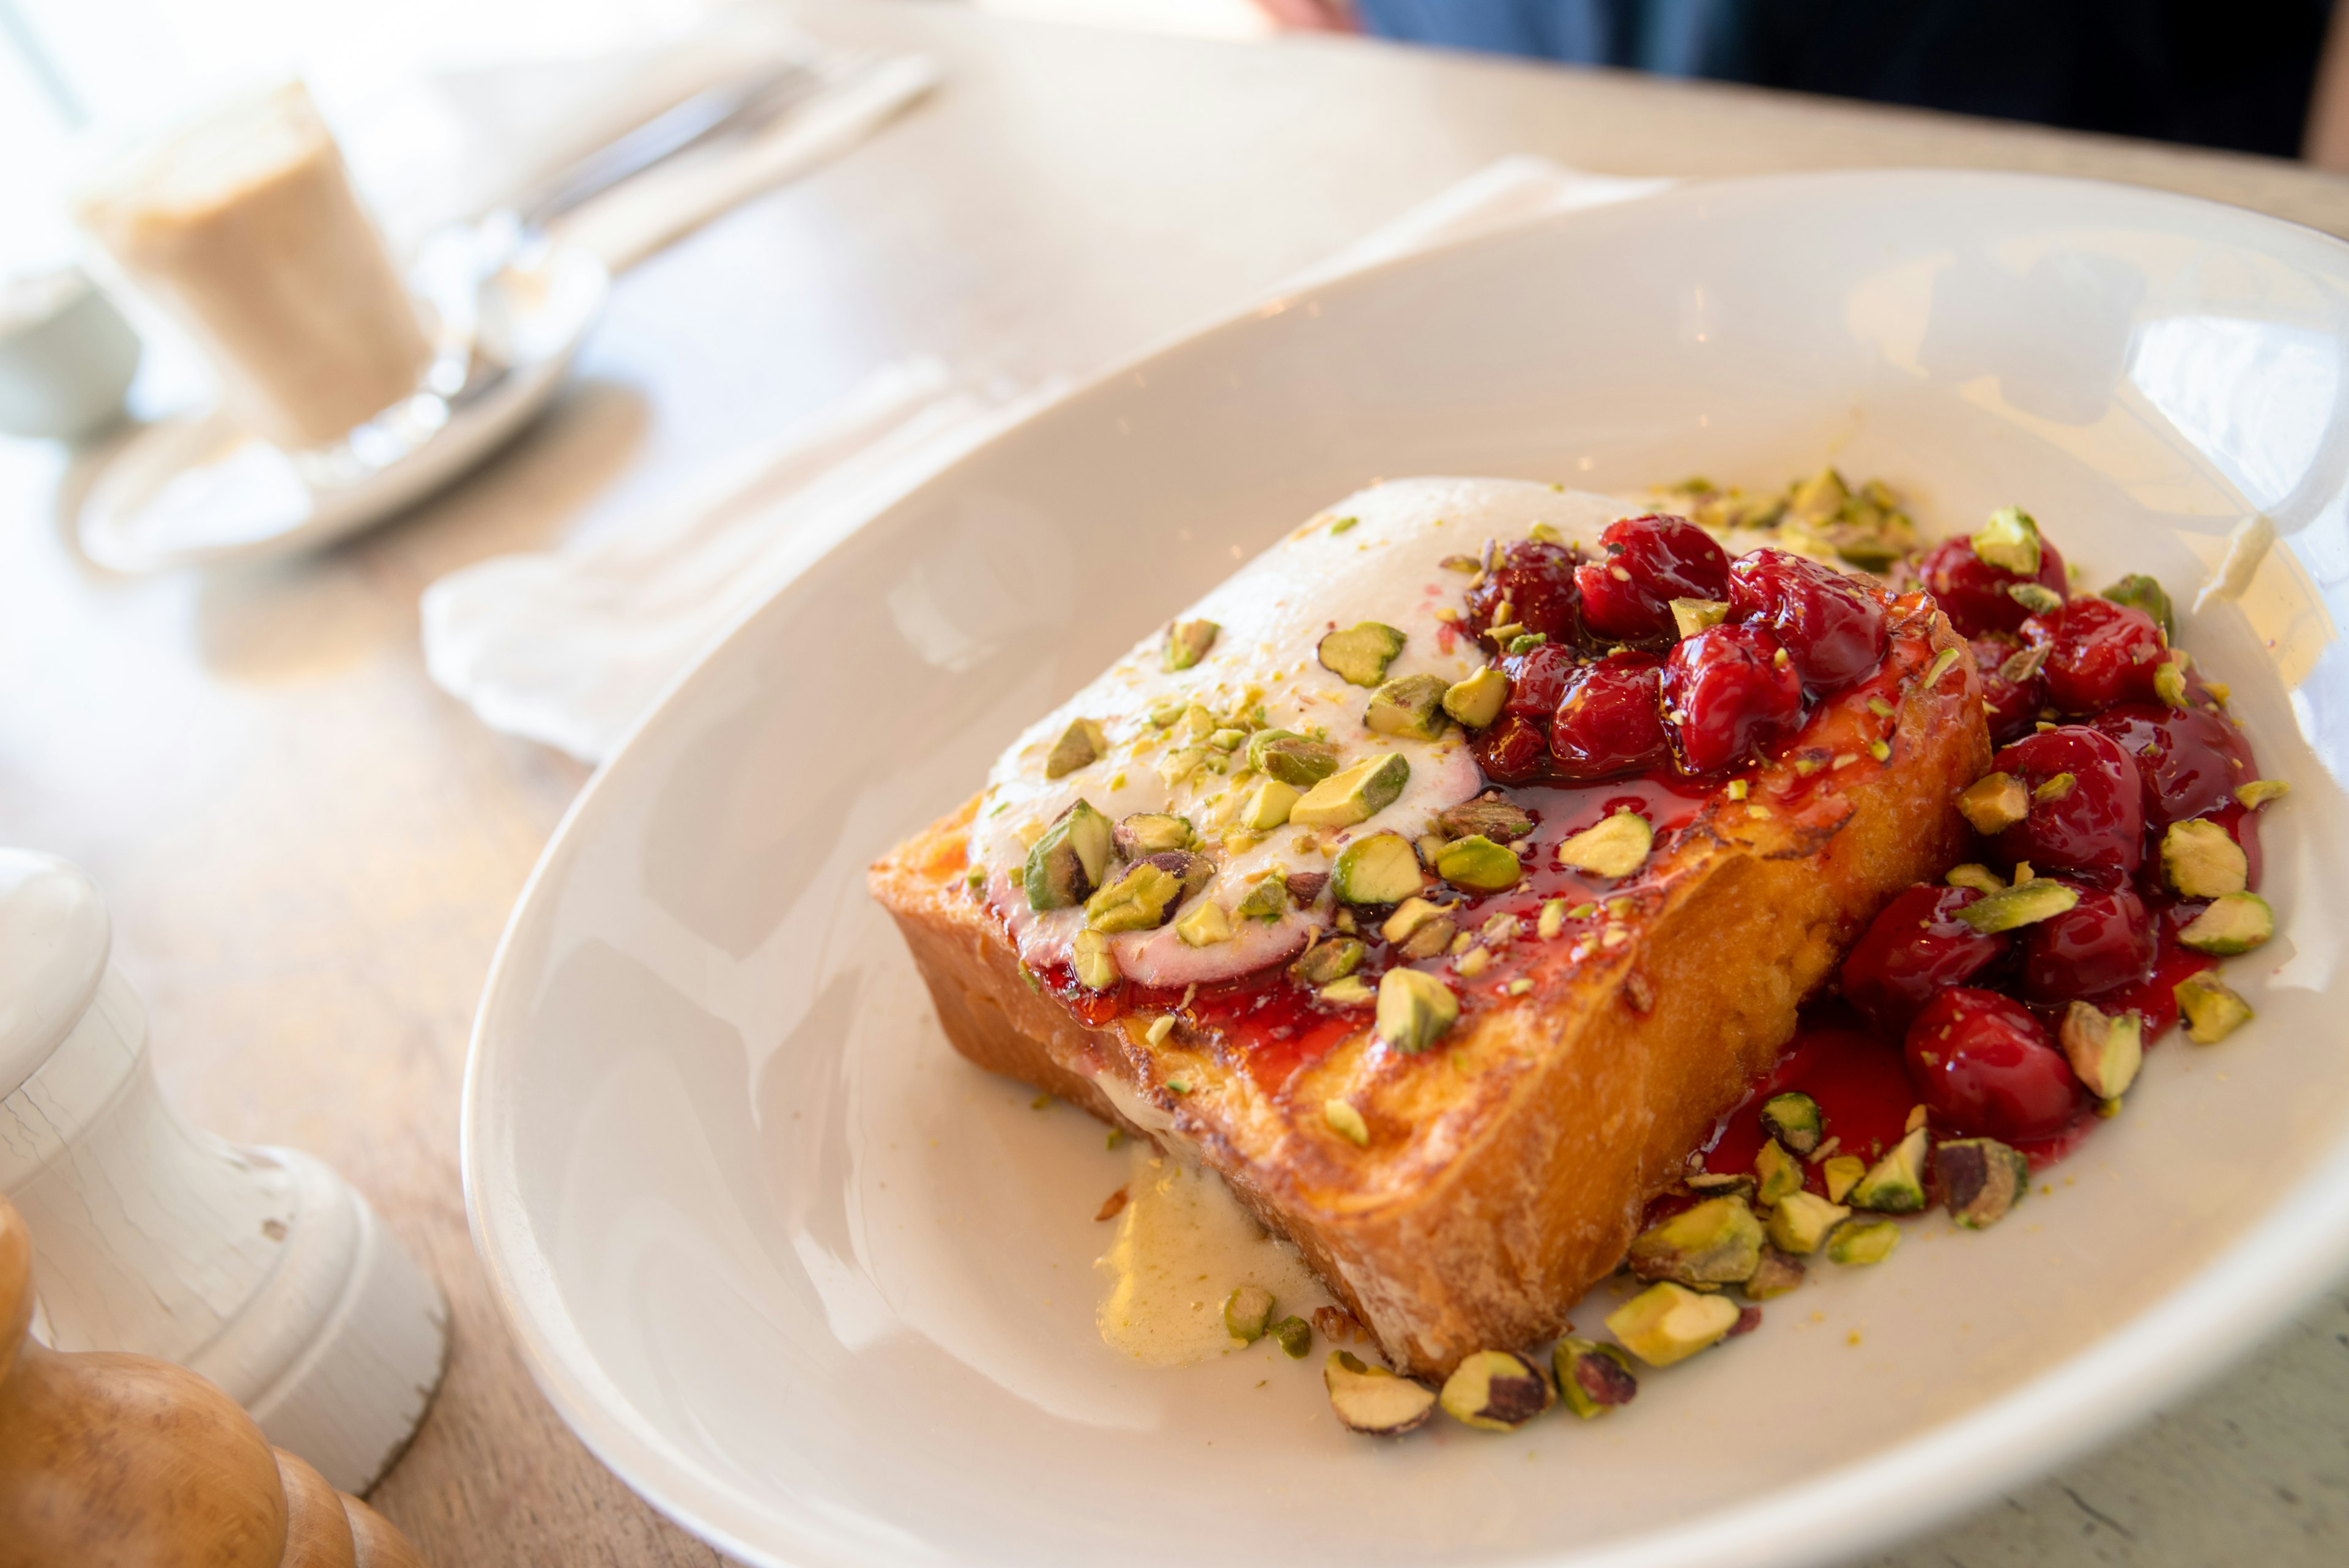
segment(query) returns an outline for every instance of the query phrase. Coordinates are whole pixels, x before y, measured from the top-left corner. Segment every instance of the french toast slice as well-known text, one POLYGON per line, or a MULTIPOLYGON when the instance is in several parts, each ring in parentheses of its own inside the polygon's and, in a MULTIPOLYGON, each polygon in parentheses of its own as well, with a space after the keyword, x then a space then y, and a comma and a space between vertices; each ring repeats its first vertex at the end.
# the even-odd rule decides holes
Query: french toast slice
POLYGON ((1973 660, 1927 597, 1885 594, 1889 649, 1872 676, 1811 708, 1800 730, 1742 777, 1696 789, 1640 791, 1636 782, 1512 793, 1537 821, 1522 860, 1547 872, 1452 908, 1463 939, 1447 961, 1459 1021, 1428 1049, 1408 1051, 1380 1036, 1367 1010, 1329 1006, 1282 962, 1205 985, 1087 987, 1064 967, 1027 963, 973 852, 978 799, 901 844, 872 867, 869 885, 903 931, 950 1041, 966 1056, 1196 1158, 1219 1173, 1268 1230, 1289 1240, 1400 1369, 1440 1376, 1475 1350, 1519 1346, 1557 1333, 1577 1299, 1619 1262, 1651 1199, 1671 1186, 1792 1034, 1798 1005, 1825 983, 1847 947, 1893 892, 1946 869, 1965 839, 1954 796, 1985 767, 1989 750, 1973 660), (1654 827, 1651 851, 1621 877, 1557 869, 1557 846, 1617 812, 1633 795, 1654 827))

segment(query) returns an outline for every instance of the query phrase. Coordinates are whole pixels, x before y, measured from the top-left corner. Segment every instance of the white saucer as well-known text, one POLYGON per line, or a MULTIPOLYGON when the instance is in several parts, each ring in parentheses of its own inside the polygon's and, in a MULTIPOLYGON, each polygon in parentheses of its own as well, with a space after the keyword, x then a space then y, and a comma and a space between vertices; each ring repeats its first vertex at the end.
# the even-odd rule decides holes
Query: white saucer
POLYGON ((515 250, 508 262, 475 284, 476 235, 457 232, 434 242, 419 270, 419 288, 471 339, 461 383, 445 395, 428 389, 357 432, 331 454, 292 453, 239 429, 219 410, 166 419, 143 427, 109 458, 78 509, 81 549, 97 565, 125 575, 278 556, 317 547, 383 520, 460 476, 510 438, 548 403, 609 291, 609 276, 601 263, 582 250, 541 242, 515 250))

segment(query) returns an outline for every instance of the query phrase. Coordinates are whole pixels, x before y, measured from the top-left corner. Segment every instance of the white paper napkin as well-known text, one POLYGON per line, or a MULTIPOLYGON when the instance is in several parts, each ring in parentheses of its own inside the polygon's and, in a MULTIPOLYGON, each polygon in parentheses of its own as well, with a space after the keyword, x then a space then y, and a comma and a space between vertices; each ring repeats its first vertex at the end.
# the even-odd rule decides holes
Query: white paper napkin
MULTIPOLYGON (((599 763, 719 636, 845 535, 960 455, 1059 395, 1061 385, 1022 390, 974 382, 929 359, 885 367, 829 414, 781 434, 637 526, 595 543, 549 553, 495 557, 440 578, 422 597, 422 636, 429 674, 494 728, 551 744, 582 760, 599 763)), ((1318 283, 1395 257, 1577 209, 1640 197, 1671 182, 1587 174, 1523 155, 1499 161, 1377 229, 1287 286, 1318 283)))

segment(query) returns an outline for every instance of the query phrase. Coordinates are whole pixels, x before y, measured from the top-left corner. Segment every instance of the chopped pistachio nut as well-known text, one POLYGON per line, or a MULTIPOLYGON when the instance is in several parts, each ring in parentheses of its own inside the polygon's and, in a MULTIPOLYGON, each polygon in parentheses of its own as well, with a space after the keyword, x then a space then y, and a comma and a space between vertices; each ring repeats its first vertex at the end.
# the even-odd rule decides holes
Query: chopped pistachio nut
POLYGON ((1923 1177, 1929 1135, 1921 1126, 1909 1132, 1893 1149, 1867 1171, 1853 1187, 1848 1195, 1852 1207, 1884 1213, 1911 1213, 1924 1208, 1923 1177))
POLYGON ((1448 914, 1421 925, 1400 945, 1399 950, 1404 958, 1413 960, 1431 958, 1447 951, 1464 951, 1471 940, 1466 934, 1458 932, 1454 922, 1448 914))
POLYGON ((1465 979, 1477 979, 1491 964, 1492 955, 1489 950, 1481 946, 1472 946, 1457 959, 1454 966, 1456 972, 1465 979))
POLYGON ((1986 866, 1979 863, 1962 863, 1951 868, 1944 879, 1948 887, 1967 888, 1987 894, 2002 891, 2008 884, 1986 866))
POLYGON ((2255 780, 2238 786, 2233 793, 2240 803, 2249 809, 2257 810, 2272 801, 2282 798, 2290 790, 2289 783, 2280 780, 2255 780))
POLYGON ((1959 794, 1957 803, 1960 810, 1976 832, 1989 837, 2026 818, 2031 800, 2022 782, 2001 771, 1988 774, 1959 794))
POLYGON ((1168 1037, 1176 1024, 1176 1017, 1172 1013, 1164 1013, 1154 1019, 1144 1031, 1144 1036, 1148 1044, 1154 1046, 1161 1045, 1168 1037))
POLYGON ((1071 907, 1090 897, 1114 859, 1113 831, 1108 818, 1081 798, 1069 806, 1031 846, 1022 869, 1022 885, 1032 910, 1042 911, 1071 907))
POLYGON ((1277 778, 1265 777, 1248 796, 1239 815, 1240 824, 1251 832, 1268 832, 1287 823, 1297 802, 1302 798, 1303 791, 1277 778))
POLYGON ((1230 1293, 1223 1305, 1223 1319, 1227 1332, 1232 1338, 1252 1345, 1263 1336, 1271 1324, 1276 1301, 1272 1293, 1261 1286, 1250 1283, 1238 1286, 1230 1293))
POLYGON ((1367 956, 1367 947, 1358 940, 1341 937, 1316 943, 1291 965, 1290 973, 1307 985, 1322 986, 1353 974, 1367 956))
POLYGON ((2212 955, 2228 956, 2242 953, 2265 943, 2273 936, 2274 923, 2271 908, 2258 895, 2243 890, 2220 896, 2178 933, 2180 943, 2193 950, 2212 955))
POLYGON ((1268 874, 1254 884, 1233 910, 1234 918, 1243 919, 1252 919, 1267 922, 1278 922, 1286 913, 1288 907, 1288 894, 1282 878, 1277 874, 1268 874))
POLYGON ((1203 948, 1230 940, 1234 932, 1230 919, 1221 905, 1214 899, 1203 899, 1196 902, 1175 921, 1176 934, 1187 947, 1203 948))
POLYGON ((1536 934, 1542 940, 1554 939, 1562 932, 1567 907, 1564 898, 1555 898, 1545 901, 1539 914, 1536 934))
POLYGON ((1735 1283, 1749 1278, 1758 1263, 1764 1229, 1743 1197, 1732 1195, 1710 1199, 1658 1223, 1634 1239, 1627 1253, 1630 1270, 1639 1279, 1671 1280, 1692 1286, 1735 1283))
POLYGON ((1400 945, 1407 941, 1422 928, 1440 919, 1448 925, 1443 907, 1423 898, 1413 897, 1403 900, 1381 926, 1381 933, 1389 942, 1400 945))
POLYGON ((1692 1193, 1701 1197, 1736 1196, 1751 1203, 1757 1188, 1755 1179, 1750 1173, 1733 1173, 1700 1172, 1684 1177, 1683 1184, 1692 1193))
POLYGON ((1769 1138, 1756 1156, 1754 1168, 1758 1183, 1756 1199, 1764 1207, 1775 1205, 1803 1188, 1806 1174, 1801 1160, 1774 1138, 1769 1138))
POLYGON ((1491 725, 1499 716, 1511 690, 1507 677, 1495 666, 1487 665, 1445 690, 1441 700, 1444 711, 1468 729, 1481 729, 1491 725))
POLYGON ((2061 595, 2035 581, 2008 585, 2006 594, 2035 616, 2052 614, 2063 608, 2064 600, 2061 595))
POLYGON ((1629 1357, 1618 1347, 1568 1335, 1557 1341, 1551 1356, 1557 1386, 1567 1407, 1581 1419, 1593 1419, 1633 1400, 1639 1389, 1629 1357))
POLYGON ((1827 1258, 1839 1265, 1868 1265, 1877 1263, 1890 1255, 1899 1242, 1899 1227, 1895 1221, 1880 1218, 1854 1218, 1836 1227, 1825 1246, 1827 1258))
POLYGON ((1247 737, 1247 732, 1235 728, 1223 728, 1213 732, 1207 739, 1208 748, 1227 753, 1237 749, 1247 737))
POLYGON ((1076 932, 1071 942, 1071 968, 1080 983, 1091 990, 1102 991, 1116 984, 1121 976, 1106 934, 1088 927, 1076 932))
POLYGON ((1631 1353, 1658 1368, 1676 1364, 1719 1342, 1736 1325, 1742 1312, 1736 1303, 1724 1296, 1702 1294, 1668 1281, 1653 1284, 1606 1317, 1607 1326, 1631 1353))
POLYGON ((1955 911, 1956 918, 1983 933, 2009 931, 2042 921, 2073 909, 2078 903, 2079 892, 2069 885, 2046 878, 2036 878, 1987 894, 1983 898, 1955 911))
POLYGON ((1764 1105, 1759 1115, 1764 1130, 1775 1140, 1795 1154, 1807 1156, 1818 1147, 1824 1135, 1825 1118, 1816 1102, 1810 1096, 1798 1092, 1786 1092, 1771 1096, 1764 1105))
MULTIPOLYGON (((1545 522, 1537 522, 1528 527, 1528 537, 1539 542, 1554 545, 1562 545, 1566 543, 1565 536, 1556 526, 1545 522)), ((1562 485, 1553 484, 1553 490, 1562 490, 1562 485)))
POLYGON ((1268 777, 1301 789, 1309 789, 1338 771, 1339 751, 1335 745, 1286 730, 1270 729, 1257 731, 1249 739, 1247 753, 1247 766, 1268 777))
POLYGON ((1750 1301, 1764 1302, 1789 1293, 1800 1287, 1806 1275, 1806 1266, 1800 1259, 1773 1246, 1764 1248, 1754 1275, 1739 1288, 1750 1301))
POLYGON ((1359 1147, 1366 1147, 1370 1140, 1370 1131, 1360 1110, 1345 1099, 1333 1097, 1324 1101, 1323 1120, 1331 1130, 1359 1147))
POLYGON ((1053 745, 1046 759, 1045 771, 1047 779, 1056 779, 1090 764, 1107 753, 1108 743, 1101 725, 1089 719, 1079 718, 1072 721, 1053 745))
POLYGON ((2035 578, 2041 566, 2041 540, 2034 518, 2017 506, 2001 507, 1969 540, 1977 557, 1984 563, 2023 578, 2035 578))
POLYGON ((1085 904, 1087 924, 1096 930, 1112 933, 1160 927, 1183 891, 1183 879, 1148 859, 1133 864, 1115 882, 1093 894, 1085 904))
POLYGON ((1395 968, 1381 976, 1377 992, 1376 1037, 1403 1054, 1415 1054, 1429 1048, 1450 1029, 1458 1017, 1458 1001, 1446 984, 1436 977, 1412 968, 1395 968))
POLYGON ((1788 1194, 1773 1211, 1766 1228, 1770 1243, 1788 1254, 1807 1255, 1815 1252, 1830 1231, 1852 1213, 1848 1208, 1805 1190, 1788 1194))
POLYGON ((2246 889, 2249 866, 2245 853, 2223 826, 2206 819, 2198 818, 2170 823, 2165 833, 2160 852, 2165 880, 2184 897, 2213 898, 2246 889))
POLYGON ((1349 844, 1340 854, 1331 870, 1331 887, 1338 900, 1353 905, 1396 905, 1418 893, 1425 883, 1415 850, 1399 833, 1382 832, 1363 836, 1349 844))
POLYGON ((2019 1150, 1992 1138, 1979 1137, 1944 1142, 1934 1150, 1934 1169, 1944 1201, 1955 1222, 1967 1229, 1984 1230, 2002 1218, 2029 1193, 2030 1171, 2027 1159, 2019 1150))
POLYGON ((2131 1085, 2142 1064, 2142 1024, 2138 1014, 2130 1011, 2108 1015, 2088 1002, 2075 1000, 2069 1004, 2059 1028, 2059 1044, 2082 1085, 2101 1100, 2117 1099, 2131 1085))
POLYGON ((1929 691, 1937 685, 1944 675, 1961 660, 1961 653, 1958 648, 1941 649, 1926 670, 1920 682, 1921 689, 1929 691))
POLYGON ((1729 607, 1724 602, 1698 598, 1674 598, 1669 602, 1679 639, 1684 640, 1709 628, 1722 624, 1726 618, 1729 607))
POLYGON ((1434 819, 1436 831, 1444 841, 1478 835, 1498 843, 1524 837, 1533 830, 1533 819, 1523 809, 1489 793, 1441 811, 1434 819))
POLYGON ((1367 621, 1325 635, 1317 645, 1317 662, 1350 683, 1365 688, 1376 688, 1385 680, 1385 670, 1406 644, 1405 633, 1381 623, 1367 621))
POLYGON ((1351 515, 1337 518, 1330 524, 1328 532, 1332 535, 1341 535, 1357 525, 1359 519, 1351 515))
POLYGON ((1865 1174, 1867 1169, 1866 1162, 1858 1157, 1850 1155, 1837 1155, 1825 1160, 1820 1167, 1829 1200, 1840 1204, 1865 1174))
POLYGON ((1489 893, 1513 887, 1522 875, 1523 866, 1514 852, 1479 835, 1473 835, 1445 846, 1436 857, 1434 870, 1449 884, 1474 891, 1489 893))
POLYGON ((2111 601, 2137 607, 2157 622, 2167 639, 2174 640, 2177 635, 2176 617, 2171 600, 2156 578, 2143 574, 2129 574, 2103 590, 2100 597, 2111 601))
POLYGON ((1422 674, 1385 681, 1375 690, 1364 713, 1364 725, 1372 732, 1403 738, 1431 741, 1442 738, 1450 723, 1443 705, 1448 684, 1438 675, 1422 674))
POLYGON ((1465 555, 1455 554, 1442 558, 1438 564, 1442 568, 1467 575, 1474 575, 1482 570, 1481 563, 1476 557, 1465 555))
POLYGON ((2046 778, 2032 791, 2032 799, 2036 804, 2045 804, 2062 800, 2069 795, 2076 786, 2076 775, 2068 772, 2062 772, 2046 778))
POLYGON ((1511 655, 1522 655, 1546 644, 1548 639, 1547 634, 1520 632, 1507 639, 1506 651, 1511 655))
POLYGON ((1417 1428, 1431 1418, 1438 1404, 1437 1393, 1416 1381, 1368 1364, 1346 1350, 1332 1350, 1325 1362, 1324 1383, 1334 1416, 1349 1431, 1375 1436, 1396 1436, 1417 1428))
POLYGON ((2157 697, 2166 705, 2173 709, 2183 710, 2188 706, 2188 691, 2183 667, 2174 661, 2162 663, 2155 670, 2153 683, 2157 697))
POLYGON ((1318 999, 1326 1004, 1348 1008, 1371 1005, 1376 1000, 1376 992, 1360 975, 1348 975, 1319 988, 1317 993, 1318 999))
POLYGON ((1653 846, 1653 833, 1649 824, 1637 814, 1627 810, 1616 813, 1591 827, 1565 839, 1556 852, 1560 864, 1603 877, 1619 878, 1630 875, 1645 862, 1653 846))
POLYGON ((1175 622, 1170 628, 1163 657, 1164 668, 1169 671, 1179 671, 1195 667, 1216 642, 1220 628, 1216 622, 1201 619, 1175 622))
POLYGON ((2173 993, 2188 1023, 2188 1037, 2198 1044, 2217 1044, 2256 1015, 2246 1001, 2208 971, 2189 976, 2173 988, 2173 993))
POLYGON ((1292 1314, 1282 1318, 1269 1325, 1267 1332, 1291 1359, 1303 1359, 1310 1351, 1312 1336, 1311 1325, 1305 1320, 1292 1314))
POLYGON ((1445 1412, 1466 1425, 1485 1430, 1511 1431, 1549 1409, 1557 1396, 1548 1377, 1537 1365, 1513 1351, 1482 1350, 1465 1355, 1444 1383, 1438 1398, 1445 1412))
POLYGON ((1319 783, 1290 809, 1289 821, 1296 826, 1312 827, 1345 827, 1359 825, 1392 805, 1400 795, 1409 777, 1409 763, 1399 752, 1366 758, 1319 783))

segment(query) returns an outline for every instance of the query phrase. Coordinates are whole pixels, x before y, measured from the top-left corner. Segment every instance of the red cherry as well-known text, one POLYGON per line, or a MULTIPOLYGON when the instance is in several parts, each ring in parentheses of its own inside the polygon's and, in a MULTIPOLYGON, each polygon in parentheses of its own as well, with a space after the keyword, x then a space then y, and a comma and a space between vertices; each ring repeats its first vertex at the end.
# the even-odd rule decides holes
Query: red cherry
POLYGON ((1992 631, 2017 629, 2028 616, 2029 610, 2006 591, 2012 587, 2033 579, 2061 597, 2066 593, 2065 574, 2060 553, 2043 536, 2040 543, 2040 570, 2030 579, 1982 561, 1974 552, 1969 538, 1961 536, 1942 541, 1925 555, 1919 566, 1920 579, 1961 634, 1971 638, 1992 631))
POLYGON ((2009 680, 2002 671, 2023 649, 2020 641, 2008 634, 2000 633, 1974 639, 1970 645, 1983 691, 1986 721, 1993 742, 2004 744, 2030 733, 2046 702, 2044 677, 2035 670, 2020 680, 2009 680))
POLYGON ((2010 861, 2027 860, 2039 871, 2058 869, 2092 874, 2098 881, 2116 880, 2135 872, 2143 858, 2143 789, 2136 764, 2111 737, 2085 726, 2071 725, 2032 735, 1994 753, 1992 768, 2017 777, 2032 794, 2027 817, 1998 835, 1997 851, 2010 861), (2072 778, 2068 785, 2053 782, 2066 774, 2072 778))
POLYGON ((1653 655, 1620 649, 1592 664, 1582 667, 1556 707, 1548 741, 1556 772, 1568 780, 1581 782, 1601 779, 1652 766, 1671 759, 1660 706, 1659 684, 1662 665, 1653 655))
POLYGON ((1802 687, 1789 656, 1768 629, 1752 624, 1726 624, 1712 628, 1677 643, 1665 665, 1661 689, 1681 757, 1690 772, 1710 773, 1732 766, 1763 745, 1799 727, 1802 717, 1802 687))
POLYGON ((1570 679, 1581 665, 1573 649, 1551 641, 1522 654, 1504 655, 1498 663, 1510 682, 1510 694, 1504 705, 1504 713, 1546 722, 1556 708, 1570 679))
POLYGON ((2050 701, 2063 712, 2089 714, 2121 701, 2153 699, 2153 674, 2168 653, 2158 626, 2142 610, 2089 596, 2072 600, 2055 612, 2025 619, 2021 633, 2027 643, 2048 649, 2043 668, 2050 701))
POLYGON ((2024 995, 2036 1002, 2059 1002, 2088 996, 2144 979, 2154 962, 2158 944, 2152 921, 2137 895, 2125 885, 2108 891, 2090 887, 2078 887, 2079 901, 2073 909, 2027 927, 2023 933, 2024 995))
POLYGON ((2156 703, 2129 703, 2111 709, 2091 720, 2093 727, 2115 739, 2136 762, 2144 784, 2144 810, 2148 826, 2159 829, 2173 822, 2225 812, 2236 805, 2233 789, 2257 776, 2255 761, 2245 737, 2231 722, 2202 709, 2172 710, 2156 703))
POLYGON ((1971 980, 2007 953, 2012 940, 2003 933, 1983 933, 1956 918, 1956 912, 1983 896, 1977 890, 1920 883, 1897 895, 1865 932, 1842 966, 1843 995, 1881 1030, 1897 1034, 1934 995, 1971 980))
POLYGON ((1905 1054, 1912 1085, 1937 1119, 1955 1131, 2013 1141, 2046 1137, 2064 1130, 2082 1108, 2083 1094, 2064 1056, 2052 1047, 2039 1022, 2019 1003, 1992 992, 1962 987, 1941 992, 1911 1021, 1905 1036, 1905 1054))
POLYGON ((1676 629, 1669 601, 1679 597, 1724 602, 1728 596, 1729 559, 1720 545, 1700 526, 1676 516, 1649 515, 1612 523, 1600 534, 1601 556, 1578 566, 1574 577, 1582 596, 1584 618, 1591 630, 1605 638, 1632 639, 1669 635, 1676 629))
POLYGON ((1734 619, 1762 621, 1781 639, 1807 689, 1816 695, 1832 694, 1863 679, 1879 666, 1889 640, 1887 619, 1879 602, 1850 577, 1828 566, 1780 550, 1763 547, 1738 559, 1731 567, 1730 612, 1734 619))
POLYGON ((1547 761, 1547 739, 1538 725, 1520 716, 1505 714, 1498 722, 1474 735, 1470 747, 1485 774, 1492 781, 1508 785, 1532 782, 1543 774, 1547 761))
POLYGON ((1564 546, 1531 539, 1517 541, 1499 549, 1485 581, 1467 593, 1468 625, 1479 636, 1495 623, 1501 607, 1506 605, 1509 621, 1548 637, 1553 643, 1574 641, 1578 629, 1578 597, 1574 572, 1579 556, 1564 546))

